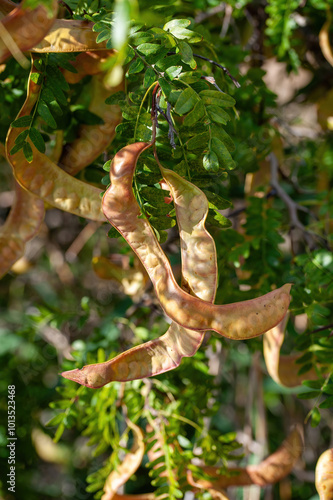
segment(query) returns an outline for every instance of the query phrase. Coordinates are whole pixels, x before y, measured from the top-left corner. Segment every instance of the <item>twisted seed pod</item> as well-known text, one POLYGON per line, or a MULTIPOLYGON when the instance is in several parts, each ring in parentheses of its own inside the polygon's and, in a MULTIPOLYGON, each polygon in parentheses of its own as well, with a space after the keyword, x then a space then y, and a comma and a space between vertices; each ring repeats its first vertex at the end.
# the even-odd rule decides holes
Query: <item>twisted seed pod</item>
MULTIPOLYGON (((255 484, 261 487, 276 483, 289 474, 302 453, 304 446, 301 431, 296 427, 283 442, 277 450, 259 464, 255 465, 251 465, 244 468, 231 467, 227 469, 231 473, 237 473, 237 475, 223 476, 219 473, 219 468, 211 466, 203 466, 203 471, 211 477, 211 480, 199 479, 194 482, 203 489, 212 488, 219 490, 234 486, 245 486, 255 484)), ((193 484, 194 480, 191 471, 188 471, 187 476, 189 484, 193 484)))
MULTIPOLYGON (((149 274, 158 298, 167 315, 174 321, 180 325, 190 329, 203 331, 211 329, 224 336, 234 339, 244 339, 258 336, 273 327, 282 320, 289 306, 291 285, 287 284, 259 298, 233 304, 223 305, 214 305, 190 295, 178 286, 173 275, 169 261, 163 252, 149 223, 146 218, 140 218, 141 212, 132 190, 132 182, 137 160, 140 154, 149 147, 150 143, 135 143, 124 148, 116 154, 110 170, 111 187, 107 190, 103 198, 103 211, 108 220, 123 236, 138 256, 149 274)), ((199 209, 195 206, 188 206, 190 214, 199 209)))
POLYGON ((319 495, 320 500, 331 500, 333 497, 333 449, 328 449, 320 456, 316 465, 315 474, 315 485, 319 495))
POLYGON ((284 332, 288 319, 287 315, 280 323, 270 330, 265 333, 263 337, 263 352, 267 370, 269 374, 275 382, 286 387, 295 387, 302 384, 302 380, 316 380, 318 377, 314 368, 303 374, 299 375, 298 372, 301 366, 296 363, 301 356, 297 354, 285 355, 281 355, 280 352, 284 339, 284 332))
MULTIPOLYGON (((6 142, 6 151, 7 157, 13 169, 14 176, 21 186, 56 208, 93 220, 105 221, 101 208, 101 190, 93 186, 73 178, 68 174, 62 170, 48 157, 37 150, 32 143, 30 143, 33 153, 33 162, 30 163, 26 160, 22 150, 13 155, 10 154, 11 149, 13 148, 17 137, 25 128, 15 128, 11 127, 8 132, 6 142)), ((28 83, 27 96, 26 100, 17 117, 18 118, 23 116, 30 115, 33 107, 37 101, 40 89, 40 85, 33 82, 30 75, 28 83)), ((39 73, 32 63, 31 73, 39 73)))
MULTIPOLYGON (((175 206, 181 241, 182 272, 185 277, 185 285, 193 294, 202 299, 213 303, 216 291, 217 271, 216 251, 214 240, 205 228, 204 224, 208 211, 208 204, 207 199, 203 192, 191 183, 170 171, 163 169, 163 174, 168 181, 175 206), (196 206, 201 208, 191 212, 185 208, 189 205, 196 206)), ((180 363, 183 357, 193 356, 201 345, 205 332, 189 330, 173 322, 166 333, 156 340, 150 341, 133 348, 104 363, 88 365, 80 369, 76 369, 61 373, 64 377, 92 388, 98 388, 112 381, 125 381, 154 376, 176 368, 180 363)), ((113 276, 116 270, 119 281, 123 278, 118 268, 112 268, 113 276)), ((99 272, 105 272, 109 268, 105 264, 99 272)))
POLYGON ((128 419, 127 424, 133 432, 134 440, 133 445, 130 452, 126 454, 124 459, 117 469, 112 471, 108 477, 104 485, 104 493, 101 500, 111 500, 119 497, 116 493, 119 487, 125 484, 137 470, 141 463, 145 452, 144 437, 142 429, 128 419))
POLYGON ((58 12, 58 4, 57 0, 53 0, 51 10, 41 4, 34 9, 27 7, 24 1, 18 6, 10 1, 0 2, 3 4, 1 11, 6 15, 0 22, 0 64, 18 50, 22 52, 30 49, 41 41, 47 34, 54 23, 58 12), (12 3, 12 11, 10 8, 12 3))

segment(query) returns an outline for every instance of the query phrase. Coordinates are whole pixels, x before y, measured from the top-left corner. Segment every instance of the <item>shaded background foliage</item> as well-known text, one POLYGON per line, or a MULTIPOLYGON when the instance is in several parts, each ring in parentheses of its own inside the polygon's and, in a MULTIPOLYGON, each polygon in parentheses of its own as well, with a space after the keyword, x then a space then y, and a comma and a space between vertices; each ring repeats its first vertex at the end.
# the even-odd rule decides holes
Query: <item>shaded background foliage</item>
MULTIPOLYGON (((108 101, 120 103, 124 119, 108 152, 78 175, 92 182, 109 183, 102 166, 131 138, 150 140, 150 100, 145 100, 137 123, 138 110, 147 89, 158 76, 163 91, 173 106, 174 125, 179 134, 174 151, 168 137, 169 125, 161 115, 157 149, 163 165, 176 168, 200 187, 233 203, 231 207, 212 206, 209 228, 216 240, 219 268, 217 303, 230 303, 259 295, 286 282, 293 282, 291 313, 283 352, 300 351, 303 375, 316 365, 319 377, 302 388, 286 389, 271 381, 263 362, 261 338, 237 343, 211 334, 194 358, 184 359, 178 369, 151 380, 127 382, 125 388, 117 382, 96 392, 59 378, 58 372, 109 358, 126 349, 164 333, 168 323, 149 288, 134 302, 114 283, 96 277, 91 266, 93 256, 115 254, 133 264, 133 258, 121 238, 106 239, 107 227, 50 208, 38 237, 28 244, 25 259, 0 281, 1 430, 2 458, 6 459, 6 386, 15 383, 17 411, 17 498, 36 499, 99 498, 108 473, 119 463, 118 453, 126 445, 121 401, 126 405, 131 420, 163 418, 158 430, 170 452, 168 494, 173 499, 184 489, 184 459, 203 458, 206 463, 224 466, 241 442, 244 463, 257 462, 279 446, 293 423, 306 421, 304 456, 290 477, 273 487, 232 490, 229 498, 316 499, 313 468, 320 453, 332 445, 332 400, 331 375, 333 313, 332 198, 333 158, 332 135, 333 122, 332 66, 324 56, 318 37, 331 14, 332 4, 329 0, 252 2, 182 1, 133 2, 67 2, 75 17, 92 20, 100 38, 120 50, 108 71, 110 79, 115 78, 115 66, 126 68, 126 92, 108 101), (150 36, 149 27, 161 28, 173 18, 189 18, 191 30, 200 35, 192 46, 194 52, 225 65, 241 85, 238 89, 221 69, 201 59, 196 69, 185 44, 180 57, 167 54, 174 51, 150 36), (217 90, 204 79, 214 76, 216 84, 237 101, 216 118, 198 113, 191 116, 186 103, 203 101, 197 96, 201 90, 217 90), (137 20, 128 39, 109 27, 114 9, 122 22, 133 17, 137 20), (181 83, 178 78, 178 66, 186 74, 181 83), (185 91, 184 106, 178 100, 185 91), (279 182, 273 180, 276 166, 279 182), (172 471, 179 471, 175 481, 172 471)), ((159 180, 155 163, 149 158, 139 164, 137 190, 171 260, 180 275, 178 237, 171 218, 161 217, 161 206, 155 183, 159 180)), ((8 128, 24 101, 28 71, 11 58, 1 73, 0 142, 4 142, 8 128)), ((1 170, 0 216, 4 222, 11 204, 12 174, 4 161, 1 170)), ((67 106, 57 126, 63 127, 66 140, 72 139, 84 115, 67 106)), ((127 493, 152 491, 148 469, 143 466, 126 486, 127 493)), ((85 91, 90 77, 70 87, 70 104, 87 108, 85 91)), ((44 124, 43 136, 47 146, 53 138, 51 124, 44 124)), ((58 58, 54 64, 66 67, 68 60, 58 58)), ((1 484, 6 495, 6 477, 1 484)), ((166 112, 166 100, 159 105, 166 112)), ((197 497, 209 499, 209 493, 197 497)))

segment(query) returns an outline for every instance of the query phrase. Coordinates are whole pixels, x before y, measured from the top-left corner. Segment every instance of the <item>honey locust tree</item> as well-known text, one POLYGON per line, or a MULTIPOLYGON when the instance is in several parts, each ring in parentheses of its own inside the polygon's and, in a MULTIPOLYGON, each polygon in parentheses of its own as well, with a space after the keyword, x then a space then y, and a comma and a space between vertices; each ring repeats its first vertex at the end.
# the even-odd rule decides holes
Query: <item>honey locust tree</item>
POLYGON ((332 130, 333 125, 331 0, 273 1, 158 0, 153 4, 144 0, 88 1, 25 0, 20 4, 0 0, 0 151, 2 158, 0 204, 0 306, 2 418, 3 497, 33 499, 190 499, 326 499, 331 497, 331 435, 333 324, 332 186, 333 170, 332 130), (7 438, 15 432, 15 465, 10 478, 7 438), (9 425, 9 411, 15 408, 15 424, 9 425))

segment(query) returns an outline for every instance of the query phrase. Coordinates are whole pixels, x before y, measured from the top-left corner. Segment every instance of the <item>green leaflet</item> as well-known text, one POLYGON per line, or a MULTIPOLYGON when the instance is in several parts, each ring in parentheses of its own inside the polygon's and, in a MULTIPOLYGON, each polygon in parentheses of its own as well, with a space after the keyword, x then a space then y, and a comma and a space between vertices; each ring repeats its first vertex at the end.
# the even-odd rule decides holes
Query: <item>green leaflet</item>
POLYGON ((219 139, 215 137, 213 137, 211 141, 211 145, 212 149, 217 156, 221 167, 225 169, 230 170, 234 169, 236 165, 235 164, 227 148, 223 142, 219 139))
POLYGON ((215 105, 223 107, 231 107, 235 105, 236 101, 230 96, 229 95, 222 92, 211 90, 202 90, 199 95, 204 101, 206 105, 208 104, 215 105))
POLYGON ((174 110, 177 114, 181 116, 189 112, 195 105, 198 101, 199 100, 198 96, 194 90, 189 87, 188 87, 181 93, 177 100, 174 110))

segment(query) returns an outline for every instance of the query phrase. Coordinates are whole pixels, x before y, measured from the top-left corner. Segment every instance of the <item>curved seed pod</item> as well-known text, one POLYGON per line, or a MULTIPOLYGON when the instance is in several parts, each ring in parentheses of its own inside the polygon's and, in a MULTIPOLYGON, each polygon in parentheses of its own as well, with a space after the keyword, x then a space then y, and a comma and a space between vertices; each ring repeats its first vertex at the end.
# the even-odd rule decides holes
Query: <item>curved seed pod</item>
MULTIPOLYGON (((169 262, 161 248, 147 219, 140 218, 141 212, 132 190, 132 182, 137 160, 140 154, 149 147, 150 143, 135 143, 124 148, 116 154, 110 172, 111 186, 104 195, 102 204, 104 213, 108 220, 123 236, 138 256, 148 272, 159 300, 167 315, 174 321, 180 325, 190 329, 203 331, 211 329, 224 336, 234 339, 244 339, 258 336, 276 325, 285 315, 289 306, 291 285, 287 284, 259 298, 228 305, 214 305, 189 295, 177 285, 169 262)), ((199 209, 195 206, 188 206, 190 214, 199 209)))
MULTIPOLYGON (((205 228, 204 224, 208 211, 208 203, 206 197, 202 191, 189 182, 170 171, 163 169, 163 174, 168 180, 171 192, 174 200, 181 241, 182 271, 186 281, 185 285, 191 292, 199 297, 213 303, 216 291, 217 273, 216 251, 214 240, 205 228), (197 210, 191 212, 185 208, 190 204, 197 206, 197 210)), ((125 381, 157 375, 176 368, 180 363, 183 357, 193 356, 201 345, 205 332, 189 330, 173 322, 166 333, 158 339, 144 343, 129 350, 104 363, 90 365, 62 373, 62 376, 91 388, 98 388, 112 381, 125 381)), ((118 281, 123 278, 118 268, 111 271, 118 271, 118 281)), ((104 266, 103 273, 107 270, 108 266, 104 266)))
POLYGON ((215 488, 208 488, 204 486, 202 481, 195 481, 191 472, 191 471, 187 470, 187 482, 197 490, 204 490, 208 491, 211 495, 213 499, 220 500, 229 500, 224 491, 220 490, 216 490, 215 488))
MULTIPOLYGON (((57 0, 53 0, 51 11, 41 4, 34 9, 26 8, 24 0, 18 7, 15 3, 13 8, 0 22, 0 63, 4 62, 11 55, 14 50, 25 51, 30 49, 41 41, 49 31, 55 21, 58 10, 58 4, 57 0)), ((11 3, 4 2, 4 13, 8 12, 11 3)))
POLYGON ((133 433, 134 439, 133 445, 130 452, 126 454, 123 463, 115 470, 113 470, 106 480, 104 487, 104 493, 101 500, 112 500, 116 495, 118 488, 125 484, 136 471, 141 463, 145 452, 144 437, 142 429, 128 419, 127 424, 131 429, 133 433))
MULTIPOLYGON (((207 474, 212 477, 212 480, 200 479, 196 480, 196 485, 202 488, 213 488, 218 490, 234 486, 245 486, 254 484, 262 487, 279 481, 289 474, 302 453, 303 449, 303 442, 300 430, 296 427, 282 443, 278 450, 257 465, 252 465, 242 468, 232 467, 227 470, 231 473, 238 473, 237 475, 227 476, 220 476, 218 467, 210 466, 203 466, 203 471, 207 474)), ((188 471, 187 475, 189 483, 192 484, 193 478, 191 471, 188 471)))
MULTIPOLYGON (((13 148, 17 137, 25 128, 15 128, 11 127, 8 132, 6 143, 6 151, 7 157, 13 169, 14 175, 19 184, 27 190, 53 206, 62 210, 90 219, 104 221, 105 219, 101 210, 101 190, 93 186, 73 178, 68 174, 62 170, 48 157, 37 150, 32 143, 30 143, 33 153, 33 162, 29 164, 21 150, 13 155, 10 154, 11 149, 13 148)), ((29 78, 26 100, 17 117, 29 115, 38 98, 40 87, 29 78)), ((38 72, 32 64, 31 72, 38 72)))
POLYGON ((31 49, 32 52, 40 53, 73 52, 82 52, 106 50, 106 42, 97 43, 96 40, 98 33, 91 31, 94 23, 81 20, 70 20, 58 19, 40 42, 31 49))
POLYGON ((179 228, 181 245, 182 267, 182 276, 185 288, 189 288, 197 296, 201 299, 212 303, 214 302, 217 284, 217 263, 215 243, 212 237, 205 228, 205 222, 208 212, 208 205, 207 198, 201 190, 191 183, 187 181, 174 172, 160 166, 162 174, 169 187, 175 206, 179 228))
MULTIPOLYGON (((44 203, 33 195, 24 190, 15 181, 15 199, 5 223, 0 228, 0 279, 5 275, 16 261, 23 256, 26 242, 33 238, 39 229, 44 217, 44 203)), ((4 145, 0 144, 0 154, 5 157, 4 145)))
POLYGON ((327 10, 327 19, 320 31, 319 36, 319 43, 322 53, 331 66, 333 66, 333 53, 332 48, 330 42, 329 33, 331 25, 332 19, 332 14, 329 8, 327 10))
POLYGON ((25 243, 34 237, 38 231, 43 220, 45 211, 43 201, 23 189, 15 182, 15 201, 3 226, 0 227, 0 278, 5 275, 16 261, 24 255, 25 243))
MULTIPOLYGON (((71 143, 65 146, 60 162, 61 167, 72 176, 76 175, 77 173, 95 160, 109 145, 112 141, 115 135, 115 129, 122 119, 122 115, 120 107, 116 105, 105 105, 105 100, 110 94, 110 89, 105 88, 102 77, 104 75, 97 75, 93 77, 92 94, 92 98, 88 109, 102 118, 104 123, 100 125, 81 125, 78 137, 71 143)), ((113 89, 113 92, 119 91, 121 87, 113 89)))
POLYGON ((0 0, 0 19, 2 19, 10 13, 13 9, 17 8, 17 4, 10 0, 0 0))
POLYGON ((327 449, 319 458, 316 466, 315 475, 315 485, 319 495, 320 500, 331 500, 333 497, 333 449, 327 449))
POLYGON ((281 355, 280 352, 284 339, 284 333, 288 319, 288 315, 283 319, 280 323, 270 330, 265 333, 263 337, 263 352, 267 370, 269 374, 275 382, 286 387, 295 387, 302 384, 302 380, 316 380, 318 377, 314 368, 307 372, 301 375, 297 375, 301 367, 296 362, 300 355, 296 354, 286 355, 281 355))

